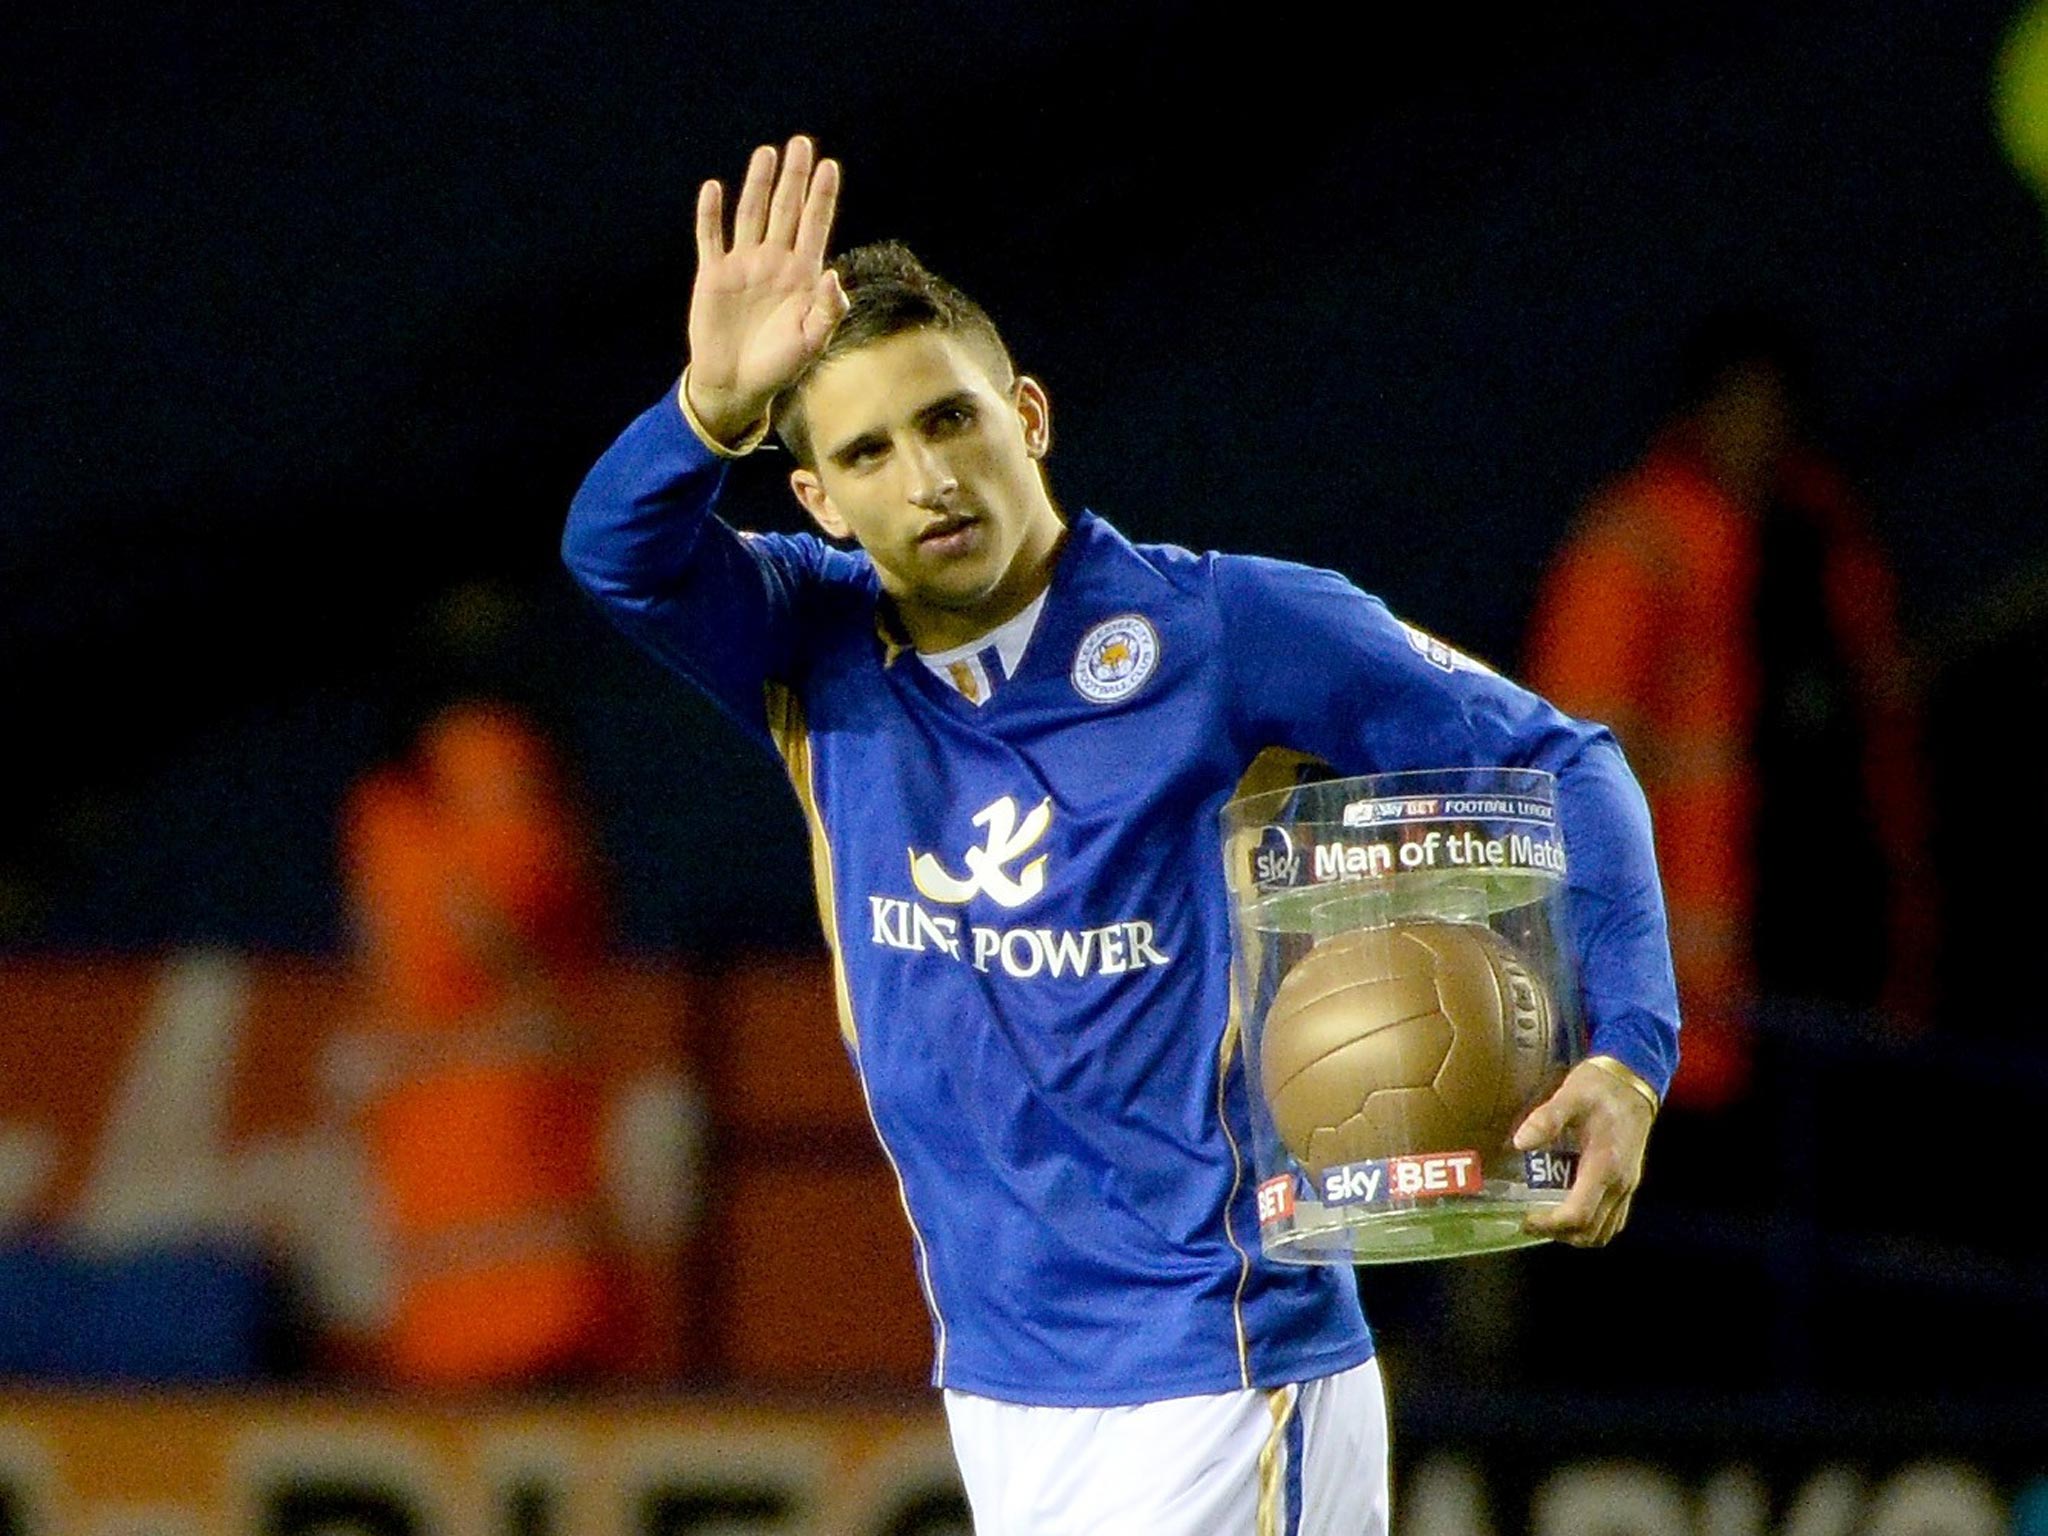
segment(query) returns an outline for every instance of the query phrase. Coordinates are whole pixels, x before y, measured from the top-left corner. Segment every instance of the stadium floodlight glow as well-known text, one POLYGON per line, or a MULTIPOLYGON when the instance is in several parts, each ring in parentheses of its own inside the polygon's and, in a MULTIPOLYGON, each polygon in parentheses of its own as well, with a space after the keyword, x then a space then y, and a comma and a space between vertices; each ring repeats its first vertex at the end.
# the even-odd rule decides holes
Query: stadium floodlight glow
POLYGON ((1999 135, 2009 161, 2037 194, 2048 200, 2048 0, 2036 0, 2020 12, 2002 44, 1994 72, 1993 107, 1999 135))

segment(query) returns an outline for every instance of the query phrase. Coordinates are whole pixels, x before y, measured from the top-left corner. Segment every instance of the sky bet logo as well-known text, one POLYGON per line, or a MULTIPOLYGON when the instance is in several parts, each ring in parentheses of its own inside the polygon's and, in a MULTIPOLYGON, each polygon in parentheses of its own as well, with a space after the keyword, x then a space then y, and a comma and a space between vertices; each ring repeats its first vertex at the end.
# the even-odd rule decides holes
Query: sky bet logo
POLYGON ((1324 1206, 1384 1204, 1399 1200, 1419 1200, 1479 1194, 1484 1189, 1481 1162, 1477 1152, 1468 1150, 1342 1164, 1324 1171, 1319 1182, 1324 1206))
POLYGON ((1568 1190, 1571 1186, 1577 1174, 1578 1156, 1572 1152, 1540 1150, 1524 1154, 1525 1182, 1531 1190, 1568 1190))
POLYGON ((1295 1208, 1294 1181, 1292 1175, 1282 1175, 1262 1182, 1257 1188, 1257 1212, 1259 1224, 1263 1227, 1292 1216, 1295 1208))
POLYGON ((1255 886, 1262 891, 1291 887, 1302 883, 1302 858, 1284 829, 1274 824, 1264 828, 1257 846, 1251 852, 1251 875, 1255 886))

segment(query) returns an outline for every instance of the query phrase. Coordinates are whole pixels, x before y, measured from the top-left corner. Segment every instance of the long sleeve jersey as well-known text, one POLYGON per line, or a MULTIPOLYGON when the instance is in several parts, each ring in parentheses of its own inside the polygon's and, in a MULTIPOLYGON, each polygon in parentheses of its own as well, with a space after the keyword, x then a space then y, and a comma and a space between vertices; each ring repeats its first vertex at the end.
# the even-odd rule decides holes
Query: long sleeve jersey
POLYGON ((1489 764, 1554 772, 1570 868, 1567 915, 1593 1043, 1662 1090, 1676 1062, 1677 1011, 1644 801, 1610 737, 1411 629, 1339 575, 1281 562, 1131 543, 1097 515, 1073 518, 1038 621, 1015 675, 977 707, 907 652, 869 559, 809 535, 737 534, 713 514, 727 465, 696 440, 671 395, 635 421, 593 469, 573 505, 563 546, 569 568, 621 630, 717 701, 752 738, 780 753, 810 827, 818 902, 837 983, 840 1030, 910 1217, 917 1274, 934 1323, 934 1384, 1019 1403, 1106 1406, 1310 1379, 1369 1359, 1373 1347, 1348 1273, 1269 1262, 1259 1250, 1246 1074, 1230 1019, 1231 936, 1218 810, 1277 764, 1312 757, 1342 775, 1489 764))

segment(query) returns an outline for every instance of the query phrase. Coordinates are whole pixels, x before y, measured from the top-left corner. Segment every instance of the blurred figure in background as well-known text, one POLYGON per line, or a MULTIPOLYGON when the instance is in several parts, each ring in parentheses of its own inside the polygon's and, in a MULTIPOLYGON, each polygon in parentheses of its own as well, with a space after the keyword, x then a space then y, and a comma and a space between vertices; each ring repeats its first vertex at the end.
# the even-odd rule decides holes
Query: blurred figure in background
POLYGON ((373 1013, 376 1048, 362 1115, 369 1157, 392 1249, 394 1296, 382 1354, 390 1373, 411 1385, 470 1386, 578 1378, 602 1363, 620 1296, 601 1217, 598 1103, 578 1060, 578 995, 598 954, 601 925, 592 854, 564 795, 553 755, 529 719, 511 704, 468 696, 431 713, 403 760, 378 769, 355 788, 343 815, 343 866, 373 1013))
POLYGON ((1747 1089, 1751 1050, 1743 1013, 1760 996, 1876 1006, 1913 1023, 1926 1014, 1933 922, 1915 708, 1896 626, 1892 573, 1841 476, 1804 441, 1804 359, 1780 323, 1757 311, 1724 314, 1701 329, 1684 356, 1682 405, 1639 463, 1593 498, 1539 587, 1525 662, 1527 682, 1568 710, 1612 725, 1652 806, 1685 1022, 1684 1056, 1671 1101, 1704 1109, 1730 1104, 1747 1089))

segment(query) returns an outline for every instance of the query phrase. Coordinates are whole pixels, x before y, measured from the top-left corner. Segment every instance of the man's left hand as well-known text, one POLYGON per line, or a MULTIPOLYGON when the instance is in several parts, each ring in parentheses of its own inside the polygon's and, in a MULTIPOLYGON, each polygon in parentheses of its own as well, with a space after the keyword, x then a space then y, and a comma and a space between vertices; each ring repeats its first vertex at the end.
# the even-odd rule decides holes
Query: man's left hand
POLYGON ((1529 1113, 1514 1135, 1514 1147, 1525 1152, 1550 1144, 1569 1133, 1575 1135, 1579 1149, 1578 1172, 1564 1202, 1532 1212, 1525 1218, 1524 1231, 1583 1247, 1603 1246, 1619 1233, 1627 1220, 1632 1196, 1639 1183, 1647 1138, 1655 1113, 1652 1095, 1635 1075, 1612 1058, 1598 1057, 1578 1063, 1551 1097, 1529 1113))

